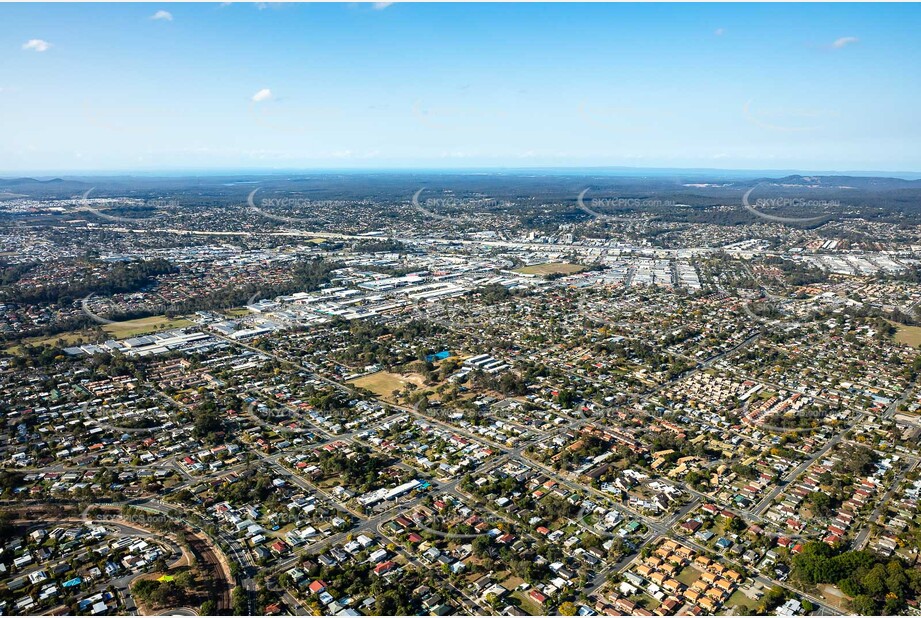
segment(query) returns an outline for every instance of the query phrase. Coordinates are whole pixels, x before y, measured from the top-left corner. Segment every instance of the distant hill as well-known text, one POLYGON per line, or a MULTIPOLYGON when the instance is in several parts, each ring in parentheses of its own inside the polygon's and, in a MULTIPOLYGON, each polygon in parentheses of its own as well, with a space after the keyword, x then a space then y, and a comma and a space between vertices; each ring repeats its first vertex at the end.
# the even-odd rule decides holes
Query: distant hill
POLYGON ((0 179, 0 186, 4 186, 28 184, 46 184, 61 183, 66 182, 61 178, 55 178, 47 180, 42 180, 26 177, 21 178, 7 179, 0 179))
POLYGON ((5 193, 26 195, 30 197, 41 198, 66 198, 85 191, 92 186, 86 182, 78 180, 58 178, 58 177, 44 180, 28 177, 18 178, 0 178, 0 187, 5 193))
POLYGON ((486 196, 518 202, 560 204, 574 212, 579 194, 590 200, 609 198, 641 198, 674 204, 655 209, 656 215, 691 222, 686 211, 724 205, 741 205, 742 194, 757 186, 752 199, 775 197, 839 201, 845 208, 879 216, 921 216, 921 180, 851 174, 816 174, 758 171, 728 175, 720 171, 680 171, 642 175, 643 170, 633 170, 637 175, 608 173, 589 169, 530 172, 518 170, 448 171, 375 171, 371 172, 299 171, 257 174, 165 176, 119 175, 0 178, 0 200, 24 195, 36 199, 69 199, 94 188, 93 197, 119 196, 146 199, 171 198, 186 207, 245 204, 249 193, 258 187, 261 197, 300 197, 315 200, 331 199, 407 203, 419 189, 425 189, 427 198, 445 194, 464 196, 486 196))
POLYGON ((780 178, 763 178, 758 181, 779 186, 785 186, 824 189, 846 189, 873 190, 879 191, 905 189, 914 189, 921 188, 921 180, 909 180, 887 177, 833 176, 813 176, 791 175, 780 178))

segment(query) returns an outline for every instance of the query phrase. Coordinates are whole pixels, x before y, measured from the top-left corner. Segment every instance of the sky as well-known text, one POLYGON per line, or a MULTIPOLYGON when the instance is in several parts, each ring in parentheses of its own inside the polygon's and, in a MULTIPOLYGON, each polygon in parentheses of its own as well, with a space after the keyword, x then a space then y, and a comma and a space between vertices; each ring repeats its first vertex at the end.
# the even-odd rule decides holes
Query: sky
POLYGON ((0 4, 0 174, 208 170, 599 167, 605 166, 828 171, 921 171, 921 4, 304 4, 162 4, 0 4))

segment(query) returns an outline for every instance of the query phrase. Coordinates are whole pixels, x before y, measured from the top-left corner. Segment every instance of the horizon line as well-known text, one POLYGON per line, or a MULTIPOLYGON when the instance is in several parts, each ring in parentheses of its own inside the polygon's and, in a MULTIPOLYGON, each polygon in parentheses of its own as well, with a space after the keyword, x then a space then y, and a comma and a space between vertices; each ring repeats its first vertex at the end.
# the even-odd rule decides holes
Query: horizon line
POLYGON ((585 174, 601 172, 672 173, 705 173, 784 175, 850 176, 879 177, 913 180, 921 179, 921 171, 899 170, 843 170, 788 168, 743 168, 677 167, 653 166, 648 167, 587 165, 513 166, 486 165, 462 167, 388 166, 372 167, 286 167, 268 168, 262 167, 156 168, 78 170, 0 170, 0 180, 74 178, 151 176, 182 177, 240 175, 267 176, 292 173, 346 173, 363 174, 430 173, 448 173, 545 172, 585 174))

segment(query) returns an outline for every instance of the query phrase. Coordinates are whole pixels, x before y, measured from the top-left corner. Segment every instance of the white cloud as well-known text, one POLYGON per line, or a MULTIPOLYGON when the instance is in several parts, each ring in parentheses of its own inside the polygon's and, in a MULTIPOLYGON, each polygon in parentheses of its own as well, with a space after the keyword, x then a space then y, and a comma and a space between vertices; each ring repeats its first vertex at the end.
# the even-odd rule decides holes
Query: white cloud
POLYGON ((387 8, 393 4, 395 4, 392 2, 374 2, 373 4, 373 8, 377 10, 382 10, 387 8))
POLYGON ((714 33, 717 36, 721 36, 725 33, 725 29, 723 28, 719 28, 715 30, 714 33))
POLYGON ((25 50, 30 50, 38 52, 44 52, 51 48, 52 44, 44 40, 40 39, 32 39, 23 44, 22 49, 25 50))
POLYGON ((173 15, 169 12, 165 10, 158 10, 152 15, 150 19, 154 20, 171 21, 173 20, 173 15))
POLYGON ((252 102, 260 102, 268 100, 272 98, 272 93, 270 89, 264 88, 255 93, 252 98, 252 102))
POLYGON ((836 49, 840 49, 852 44, 858 43, 859 39, 856 37, 851 36, 847 37, 842 37, 837 39, 831 46, 836 49))

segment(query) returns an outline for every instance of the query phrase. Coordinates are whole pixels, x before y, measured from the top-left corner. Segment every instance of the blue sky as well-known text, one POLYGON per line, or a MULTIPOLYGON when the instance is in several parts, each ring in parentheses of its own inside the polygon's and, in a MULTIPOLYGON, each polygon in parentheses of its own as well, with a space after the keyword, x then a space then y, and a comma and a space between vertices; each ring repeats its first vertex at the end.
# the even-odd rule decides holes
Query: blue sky
POLYGON ((0 173, 35 171, 128 171, 231 169, 604 166, 764 169, 921 171, 921 36, 921 5, 818 4, 293 4, 156 4, 0 4, 0 173))

